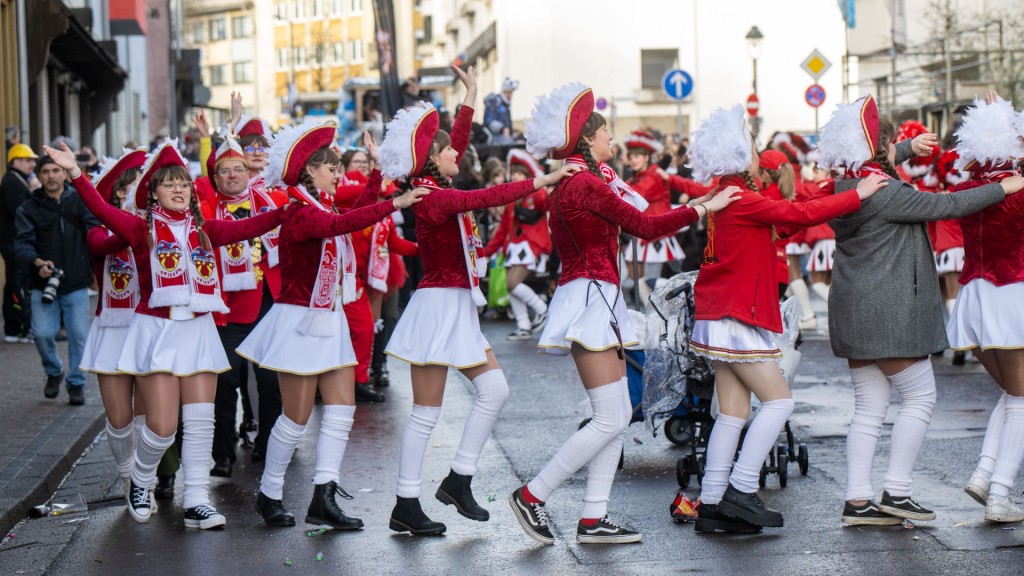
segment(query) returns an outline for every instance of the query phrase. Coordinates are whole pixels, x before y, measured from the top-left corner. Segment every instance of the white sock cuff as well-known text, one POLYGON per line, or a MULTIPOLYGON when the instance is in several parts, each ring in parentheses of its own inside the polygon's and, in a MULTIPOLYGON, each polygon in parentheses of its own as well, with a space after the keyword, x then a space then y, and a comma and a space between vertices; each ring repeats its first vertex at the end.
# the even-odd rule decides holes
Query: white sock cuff
POLYGON ((202 402, 198 403, 182 404, 182 416, 183 422, 185 421, 197 419, 209 419, 211 422, 214 418, 214 403, 208 403, 202 402))
POLYGON ((591 389, 587 389, 586 392, 592 402, 620 397, 622 393, 622 387, 625 386, 626 379, 621 379, 611 383, 591 389))
POLYGON ((784 398, 765 402, 762 402, 759 409, 759 413, 765 411, 784 412, 788 415, 792 413, 795 407, 795 401, 791 398, 784 398))
POLYGON ((174 443, 175 435, 173 434, 167 437, 161 437, 147 427, 143 427, 140 432, 140 436, 143 442, 148 445, 162 450, 166 450, 174 443))
POLYGON ((356 406, 352 405, 335 405, 325 404, 323 407, 323 418, 344 419, 353 420, 356 409, 356 406))
POLYGON ((1014 396, 1004 393, 1005 399, 1005 408, 1007 412, 1007 417, 1009 417, 1011 411, 1024 411, 1024 397, 1014 396))
POLYGON ((923 377, 934 379, 932 365, 930 359, 924 359, 916 362, 907 368, 900 372, 889 376, 890 382, 895 386, 923 377))
POLYGON ((720 425, 741 430, 747 424, 745 419, 740 418, 722 413, 721 412, 715 420, 715 427, 720 425))
POLYGON ((874 380, 879 378, 888 379, 876 362, 869 365, 856 368, 850 368, 851 379, 855 382, 860 381, 874 380))
POLYGON ((472 379, 472 382, 477 388, 488 387, 495 385, 502 385, 507 386, 507 382, 503 370, 499 368, 499 369, 490 370, 483 373, 472 379))
POLYGON ((421 419, 434 423, 436 423, 439 417, 441 411, 441 407, 422 406, 422 405, 413 404, 410 414, 410 416, 414 415, 421 419))
POLYGON ((109 436, 118 439, 125 439, 131 437, 134 432, 134 422, 130 422, 125 428, 119 429, 114 428, 110 421, 106 420, 106 431, 109 436))
POLYGON ((526 301, 532 297, 530 296, 537 297, 536 293, 528 286, 524 283, 517 284, 513 289, 509 291, 510 295, 514 295, 521 300, 526 301))
POLYGON ((275 425, 284 436, 293 438, 297 440, 299 438, 303 435, 306 429, 306 426, 297 424, 289 419, 283 412, 279 417, 275 425))

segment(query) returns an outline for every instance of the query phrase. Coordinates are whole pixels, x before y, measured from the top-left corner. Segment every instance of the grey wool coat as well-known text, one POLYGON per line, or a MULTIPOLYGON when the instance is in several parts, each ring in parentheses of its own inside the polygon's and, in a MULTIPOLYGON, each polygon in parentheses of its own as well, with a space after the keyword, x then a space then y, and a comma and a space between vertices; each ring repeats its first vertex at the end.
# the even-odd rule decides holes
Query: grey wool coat
MULTIPOLYGON (((1005 194, 998 183, 954 194, 921 193, 907 183, 890 179, 887 185, 863 202, 859 210, 829 222, 836 234, 836 248, 828 306, 831 345, 835 356, 848 359, 919 358, 948 348, 934 258, 925 222, 963 217, 1001 201, 1005 194)), ((913 155, 908 140, 897 145, 897 164, 913 155)), ((836 193, 855 188, 860 178, 836 181, 836 193)))

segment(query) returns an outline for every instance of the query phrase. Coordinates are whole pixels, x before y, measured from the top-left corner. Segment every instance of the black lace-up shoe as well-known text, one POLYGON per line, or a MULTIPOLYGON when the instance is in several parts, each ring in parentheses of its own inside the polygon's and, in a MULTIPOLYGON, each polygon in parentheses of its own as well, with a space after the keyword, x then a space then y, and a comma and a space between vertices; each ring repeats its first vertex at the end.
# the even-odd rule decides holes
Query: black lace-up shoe
POLYGON ((843 523, 850 525, 883 526, 900 525, 903 519, 881 511, 877 505, 871 500, 866 503, 858 507, 846 501, 841 519, 843 523))
POLYGON ((612 544, 637 543, 642 541, 643 535, 636 531, 622 527, 611 521, 606 516, 592 526, 585 525, 581 519, 578 523, 576 537, 578 543, 591 544, 612 544))
POLYGON ((288 527, 294 526, 296 522, 294 515, 284 508, 282 500, 274 500, 264 494, 260 491, 257 496, 255 504, 255 508, 268 526, 288 527))
POLYGON ((187 509, 184 515, 185 528, 198 528, 203 530, 225 526, 226 522, 226 518, 210 505, 203 504, 187 509))
POLYGON ((454 505, 459 514, 476 521, 489 521, 489 512, 483 508, 475 501, 471 489, 472 476, 463 475, 450 471, 449 475, 442 481, 435 495, 438 500, 447 505, 454 505))
POLYGON ((73 406, 80 406, 85 404, 84 386, 69 386, 67 387, 69 398, 69 404, 73 406))
POLYGON ((216 459, 213 467, 210 472, 210 476, 217 477, 230 478, 232 474, 233 464, 232 459, 224 457, 216 459))
POLYGON ((885 490, 879 509, 883 512, 897 517, 920 521, 928 521, 933 520, 937 517, 934 512, 923 507, 916 503, 909 497, 893 497, 885 490))
POLYGON ((523 486, 509 495, 509 502, 521 526, 528 535, 537 542, 548 545, 554 545, 554 538, 549 528, 547 511, 543 503, 535 504, 527 503, 523 496, 523 486))
POLYGON ((717 532, 736 533, 756 533, 761 531, 761 527, 751 523, 725 515, 721 511, 718 504, 711 504, 701 503, 698 509, 698 516, 694 528, 696 533, 713 533, 717 532))
POLYGON ((446 524, 430 520, 423 511, 417 498, 409 498, 397 497, 397 501, 391 515, 389 526, 391 530, 398 532, 409 532, 414 535, 442 535, 446 530, 446 524))
POLYGON ((128 510, 133 519, 140 523, 147 523, 151 514, 151 507, 150 492, 148 488, 136 485, 132 480, 129 485, 129 489, 126 494, 126 498, 128 505, 128 510))
POLYGON ((336 495, 348 500, 354 499, 345 490, 338 486, 336 482, 332 481, 325 484, 315 485, 313 498, 309 506, 305 520, 307 524, 327 525, 338 530, 355 530, 363 528, 363 523, 361 519, 347 516, 339 507, 336 500, 336 495))
POLYGON ((65 374, 61 373, 54 376, 46 376, 44 383, 44 397, 51 399, 56 398, 59 394, 61 382, 65 374))
POLYGON ((783 527, 783 518, 781 513, 775 510, 768 509, 761 501, 756 491, 751 493, 741 492, 730 484, 725 492, 719 505, 720 511, 726 515, 753 524, 764 527, 783 527))

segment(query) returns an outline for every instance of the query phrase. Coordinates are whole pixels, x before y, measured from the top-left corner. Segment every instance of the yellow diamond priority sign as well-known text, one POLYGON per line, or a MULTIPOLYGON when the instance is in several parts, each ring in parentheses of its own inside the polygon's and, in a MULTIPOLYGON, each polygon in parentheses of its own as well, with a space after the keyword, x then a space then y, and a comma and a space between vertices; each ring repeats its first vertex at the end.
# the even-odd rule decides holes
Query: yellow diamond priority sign
POLYGON ((802 69, 810 75, 814 80, 818 80, 831 66, 831 62, 816 48, 801 64, 802 69))

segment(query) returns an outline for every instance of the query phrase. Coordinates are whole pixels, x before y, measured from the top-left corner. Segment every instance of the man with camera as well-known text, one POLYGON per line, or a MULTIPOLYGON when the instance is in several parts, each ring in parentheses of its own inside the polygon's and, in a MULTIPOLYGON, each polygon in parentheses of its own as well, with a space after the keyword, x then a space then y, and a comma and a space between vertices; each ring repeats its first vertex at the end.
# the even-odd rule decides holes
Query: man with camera
POLYGON ((68 336, 69 364, 66 382, 70 405, 84 405, 85 375, 79 368, 91 320, 87 289, 93 281, 86 239, 86 231, 99 224, 72 188, 65 187, 66 171, 45 155, 39 161, 36 172, 43 186, 32 193, 16 212, 15 254, 19 261, 31 266, 32 311, 31 326, 46 375, 44 394, 47 398, 56 398, 64 375, 63 364, 56 348, 56 336, 63 320, 68 336))
POLYGON ((38 180, 34 174, 38 158, 29 146, 16 141, 20 139, 14 126, 8 126, 7 141, 9 145, 7 157, 7 172, 0 181, 0 253, 4 261, 6 277, 3 293, 4 343, 31 343, 30 326, 30 310, 27 296, 28 272, 25 266, 18 262, 14 254, 14 243, 16 235, 15 218, 17 210, 39 185, 38 180))

